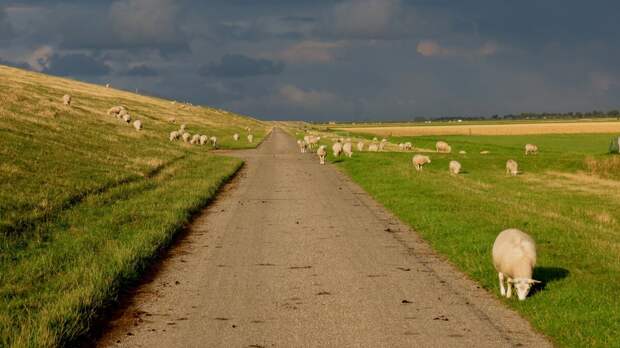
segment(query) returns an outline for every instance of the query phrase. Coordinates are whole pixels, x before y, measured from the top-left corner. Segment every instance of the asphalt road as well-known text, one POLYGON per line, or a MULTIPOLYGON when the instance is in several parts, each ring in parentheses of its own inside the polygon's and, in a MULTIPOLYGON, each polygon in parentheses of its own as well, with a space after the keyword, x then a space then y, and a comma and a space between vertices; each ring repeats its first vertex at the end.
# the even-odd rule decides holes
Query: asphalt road
POLYGON ((99 342, 98 346, 147 347, 470 347, 550 346, 544 337, 534 332, 529 324, 438 256, 410 229, 374 201, 361 189, 331 165, 320 166, 315 154, 299 154, 293 138, 277 129, 258 149, 231 153, 246 159, 246 166, 238 176, 193 223, 183 241, 175 247, 156 273, 136 293, 99 342))

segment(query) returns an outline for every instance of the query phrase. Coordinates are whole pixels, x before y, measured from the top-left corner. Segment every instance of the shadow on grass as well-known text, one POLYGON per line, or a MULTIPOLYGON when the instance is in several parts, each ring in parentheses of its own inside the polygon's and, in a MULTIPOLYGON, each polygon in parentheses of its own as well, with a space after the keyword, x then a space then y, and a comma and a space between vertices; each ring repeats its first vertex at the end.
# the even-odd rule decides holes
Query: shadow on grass
POLYGON ((533 278, 542 282, 542 283, 534 285, 530 293, 530 296, 535 296, 539 292, 543 291, 548 283, 549 283, 563 279, 570 275, 570 271, 564 268, 556 267, 536 267, 534 270, 533 278))

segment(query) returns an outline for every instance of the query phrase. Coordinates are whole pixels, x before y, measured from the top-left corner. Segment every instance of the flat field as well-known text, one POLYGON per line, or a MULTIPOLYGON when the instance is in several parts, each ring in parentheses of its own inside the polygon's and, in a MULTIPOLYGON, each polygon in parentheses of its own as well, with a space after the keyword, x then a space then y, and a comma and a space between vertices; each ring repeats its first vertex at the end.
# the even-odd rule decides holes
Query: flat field
POLYGON ((427 153, 433 161, 417 173, 411 163, 413 152, 355 153, 351 159, 331 159, 375 198, 416 230, 450 261, 491 292, 499 295, 497 275, 491 263, 491 248, 496 235, 504 229, 513 227, 521 229, 533 236, 538 246, 538 263, 534 276, 543 282, 525 302, 502 299, 505 303, 518 311, 559 346, 580 347, 615 347, 620 341, 620 281, 620 156, 606 154, 612 134, 550 135, 491 136, 390 137, 392 143, 411 141, 417 148, 433 148, 437 140, 449 141, 453 150, 451 154, 427 153), (509 158, 519 162, 520 175, 513 177, 505 176, 505 163, 509 158), (463 173, 457 176, 448 174, 448 163, 451 159, 462 163, 463 173), (523 146, 526 142, 537 144, 541 150, 538 155, 524 156, 523 146), (491 152, 485 155, 479 153, 484 150, 491 152))
POLYGON ((200 146, 168 141, 168 133, 186 123, 188 132, 218 136, 220 148, 254 147, 267 133, 269 125, 251 118, 211 108, 186 105, 103 87, 0 66, 0 347, 46 347, 69 345, 89 330, 93 321, 116 297, 121 288, 138 277, 143 270, 186 224, 189 218, 212 198, 221 184, 242 165, 238 159, 216 156, 210 153, 212 146, 200 146), (109 108, 117 105, 125 105, 133 118, 142 120, 143 128, 141 132, 105 113, 109 108), (64 106, 60 99, 66 92, 73 97, 72 106, 64 106), (253 144, 248 143, 245 136, 249 127, 256 138, 253 144), (233 132, 243 135, 238 143, 232 139, 233 132))
POLYGON ((504 122, 493 124, 481 124, 477 123, 461 124, 455 124, 455 123, 439 125, 426 124, 414 125, 378 126, 346 127, 339 127, 334 129, 356 133, 366 133, 375 134, 381 136, 411 136, 434 135, 520 135, 543 134, 571 134, 594 133, 605 133, 620 132, 620 121, 594 121, 592 122, 544 122, 522 123, 512 123, 504 122))

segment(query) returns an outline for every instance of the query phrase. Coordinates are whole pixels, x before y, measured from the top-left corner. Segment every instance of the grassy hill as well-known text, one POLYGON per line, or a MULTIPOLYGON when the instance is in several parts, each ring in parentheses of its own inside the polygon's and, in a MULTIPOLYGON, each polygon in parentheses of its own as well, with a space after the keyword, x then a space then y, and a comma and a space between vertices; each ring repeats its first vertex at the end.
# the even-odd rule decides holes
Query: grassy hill
POLYGON ((211 147, 168 141, 169 133, 186 123, 188 132, 217 136, 220 148, 254 147, 268 133, 270 126, 257 120, 217 109, 187 105, 90 84, 0 66, 0 346, 53 346, 68 344, 87 331, 92 320, 116 295, 123 284, 136 278, 149 261, 183 226, 191 215, 211 199, 220 185, 241 166, 238 159, 212 155, 211 147), (141 132, 107 114, 109 107, 124 105, 134 120, 139 118, 143 124, 141 132), (71 106, 64 106, 61 99, 65 93, 73 97, 71 106), (255 137, 253 145, 247 142, 248 128, 255 137), (242 135, 237 143, 231 136, 235 133, 242 135))

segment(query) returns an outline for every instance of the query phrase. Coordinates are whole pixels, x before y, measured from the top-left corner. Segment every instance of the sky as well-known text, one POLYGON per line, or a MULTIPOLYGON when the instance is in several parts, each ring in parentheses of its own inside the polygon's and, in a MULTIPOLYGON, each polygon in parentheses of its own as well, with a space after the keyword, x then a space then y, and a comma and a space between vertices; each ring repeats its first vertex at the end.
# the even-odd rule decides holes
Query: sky
POLYGON ((125 89, 172 99, 217 107, 265 119, 342 120, 355 121, 408 120, 417 117, 474 116, 528 112, 558 112, 620 109, 620 1, 526 0, 344 0, 340 1, 316 0, 58 0, 0 0, 0 63, 125 89))

